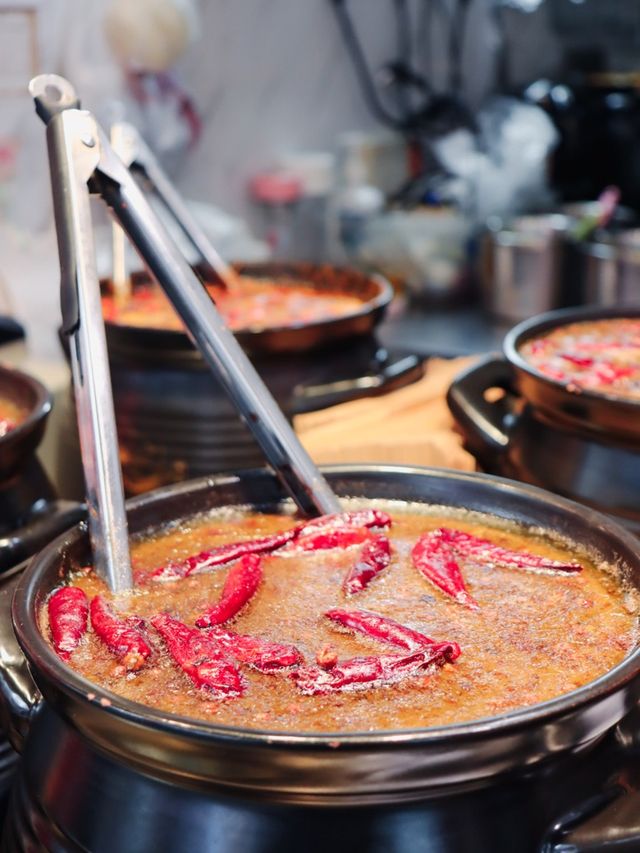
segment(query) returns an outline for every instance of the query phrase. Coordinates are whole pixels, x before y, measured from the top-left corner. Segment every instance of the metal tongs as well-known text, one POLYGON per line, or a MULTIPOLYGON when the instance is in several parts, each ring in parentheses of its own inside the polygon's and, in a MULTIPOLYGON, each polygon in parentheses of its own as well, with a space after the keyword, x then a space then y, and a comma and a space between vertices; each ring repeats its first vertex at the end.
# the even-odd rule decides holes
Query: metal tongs
MULTIPOLYGON (((81 448, 89 511, 89 529, 96 567, 114 592, 132 587, 128 534, 99 283, 95 262, 89 194, 98 194, 109 207, 181 317, 192 340, 233 401, 287 491, 304 514, 336 512, 340 507, 337 499, 299 441, 282 412, 220 316, 206 290, 151 207, 131 173, 113 151, 108 138, 91 113, 82 109, 71 83, 55 75, 39 75, 29 85, 38 114, 46 124, 52 187, 61 270, 62 331, 69 339, 81 448)), ((175 210, 175 198, 169 206, 175 210)))
POLYGON ((232 291, 240 286, 238 281, 239 277, 233 268, 228 265, 218 253, 161 167, 157 159, 136 128, 127 122, 120 121, 111 125, 111 141, 112 147, 125 166, 134 174, 142 178, 144 186, 159 199, 206 265, 227 288, 232 291))

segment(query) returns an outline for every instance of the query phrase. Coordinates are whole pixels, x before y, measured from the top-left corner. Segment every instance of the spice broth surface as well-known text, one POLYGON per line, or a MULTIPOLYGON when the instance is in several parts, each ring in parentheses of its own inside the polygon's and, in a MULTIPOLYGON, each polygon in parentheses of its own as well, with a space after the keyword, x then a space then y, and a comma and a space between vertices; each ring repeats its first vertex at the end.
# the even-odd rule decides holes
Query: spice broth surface
MULTIPOLYGON (((320 290, 302 282, 283 283, 240 276, 239 280, 243 286, 236 292, 231 292, 218 285, 208 284, 207 289, 229 328, 235 331, 246 329, 264 329, 296 326, 344 316, 362 310, 363 301, 351 295, 320 290)), ((112 295, 102 297, 103 315, 111 322, 129 326, 175 330, 181 330, 185 327, 164 293, 155 285, 136 288, 131 296, 124 304, 119 304, 112 295)))
POLYGON ((601 320, 576 322, 556 328, 546 334, 530 339, 521 345, 520 352, 539 372, 552 379, 566 384, 569 390, 587 390, 633 400, 640 399, 640 318, 615 318, 601 320))
MULTIPOLYGON (((495 544, 555 559, 576 559, 576 554, 540 536, 530 535, 488 517, 405 511, 375 503, 392 514, 390 565, 361 592, 346 599, 341 589, 345 574, 357 558, 360 546, 287 556, 274 554, 263 557, 264 577, 255 597, 224 628, 298 646, 308 664, 314 664, 318 650, 327 645, 336 650, 340 659, 398 651, 376 640, 336 630, 323 614, 333 607, 373 611, 405 624, 439 641, 456 641, 463 651, 456 661, 390 685, 324 695, 303 695, 286 671, 269 675, 240 664, 246 690, 239 698, 213 699, 194 685, 167 654, 163 643, 150 625, 147 632, 155 652, 139 672, 127 674, 90 628, 71 657, 68 665, 87 679, 133 701, 177 714, 230 726, 294 732, 338 732, 392 730, 452 724, 492 716, 554 698, 594 680, 620 662, 637 645, 638 601, 635 592, 622 590, 613 572, 596 566, 581 552, 577 557, 584 570, 573 575, 549 575, 460 561, 467 586, 479 605, 477 612, 461 606, 422 577, 411 563, 410 552, 419 535, 444 525, 491 539, 495 544)), ((284 530, 296 523, 290 516, 228 512, 196 518, 132 545, 133 566, 141 585, 129 593, 111 596, 102 581, 90 570, 75 571, 68 580, 92 597, 99 592, 124 612, 148 619, 164 611, 192 627, 198 615, 218 598, 230 566, 169 583, 143 582, 153 569, 217 545, 284 530)), ((40 612, 40 626, 45 638, 50 636, 46 605, 40 612)))
POLYGON ((0 397, 0 438, 15 429, 18 425, 24 421, 27 415, 27 410, 20 406, 12 400, 6 398, 0 397))

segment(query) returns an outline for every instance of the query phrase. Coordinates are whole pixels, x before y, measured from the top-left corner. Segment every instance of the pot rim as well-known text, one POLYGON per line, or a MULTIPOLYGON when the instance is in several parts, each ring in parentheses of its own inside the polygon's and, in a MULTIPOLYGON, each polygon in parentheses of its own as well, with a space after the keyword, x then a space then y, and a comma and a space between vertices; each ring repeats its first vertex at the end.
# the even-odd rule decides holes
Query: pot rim
MULTIPOLYGON (((40 632, 34 613, 38 577, 51 552, 87 534, 85 522, 81 522, 54 540, 33 559, 21 577, 12 601, 12 618, 15 634, 31 666, 82 703, 100 706, 104 712, 128 722, 154 729, 204 740, 216 739, 246 745, 298 749, 383 747, 432 745, 445 741, 467 742, 489 735, 508 735, 537 724, 548 723, 579 707, 585 708, 617 691, 636 677, 640 671, 640 644, 617 665, 586 685, 544 702, 498 715, 444 726, 365 732, 288 732, 225 726, 166 712, 124 698, 87 680, 62 662, 40 632)), ((534 486, 491 475, 430 467, 362 464, 325 466, 321 470, 326 474, 358 476, 364 474, 418 475, 462 482, 480 482, 501 490, 507 504, 509 493, 531 498, 558 512, 578 514, 590 526, 606 530, 631 551, 638 551, 640 543, 632 533, 602 513, 534 486)), ((235 483, 242 479, 270 476, 275 480, 275 475, 267 469, 250 469, 240 473, 201 478, 161 488, 127 501, 127 510, 135 510, 164 497, 174 496, 200 488, 235 483)))
POLYGON ((605 402, 638 417, 640 413, 640 401, 636 402, 620 396, 586 389, 570 390, 566 383, 551 378, 536 369, 520 352, 520 347, 524 342, 532 337, 569 324, 601 319, 609 319, 640 318, 640 307, 619 307, 586 306, 579 308, 565 308, 539 314, 517 324, 506 333, 503 342, 503 351, 506 358, 514 367, 540 382, 554 389, 595 404, 605 402))
MULTIPOLYGON (((353 272, 369 282, 375 283, 378 288, 378 293, 369 299, 363 300, 360 308, 336 317, 331 317, 309 322, 303 322, 286 325, 262 327, 250 326, 235 330, 233 335, 251 337, 263 334, 275 335, 289 333, 302 330, 319 330, 330 327, 341 321, 349 321, 370 315, 381 309, 386 309, 393 299, 394 291, 388 279, 379 273, 365 273, 348 265, 314 264, 309 263, 310 266, 321 267, 337 272, 353 272)), ((141 329, 152 339, 156 337, 168 341, 186 343, 189 339, 187 333, 183 330, 132 325, 105 320, 105 325, 121 329, 125 333, 138 334, 141 329)), ((271 264, 294 267, 299 263, 308 262, 284 261, 263 261, 259 262, 244 262, 232 265, 241 267, 249 273, 253 267, 265 267, 271 264)), ((342 288, 336 288, 336 292, 343 292, 342 288)))

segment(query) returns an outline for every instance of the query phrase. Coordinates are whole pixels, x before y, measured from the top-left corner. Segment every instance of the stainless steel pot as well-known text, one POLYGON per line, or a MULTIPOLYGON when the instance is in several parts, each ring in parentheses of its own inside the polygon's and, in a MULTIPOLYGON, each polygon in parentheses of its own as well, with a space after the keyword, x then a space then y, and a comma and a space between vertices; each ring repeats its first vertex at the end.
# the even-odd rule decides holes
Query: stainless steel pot
POLYGON ((581 303, 605 306, 640 305, 640 229, 631 229, 606 240, 594 240, 580 246, 582 256, 581 303))

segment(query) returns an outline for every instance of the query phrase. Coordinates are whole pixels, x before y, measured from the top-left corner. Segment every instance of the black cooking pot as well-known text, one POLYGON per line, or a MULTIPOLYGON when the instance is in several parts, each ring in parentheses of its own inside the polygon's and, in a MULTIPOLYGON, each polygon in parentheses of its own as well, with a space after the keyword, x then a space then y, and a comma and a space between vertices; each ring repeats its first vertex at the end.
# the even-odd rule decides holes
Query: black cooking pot
MULTIPOLYGON (((125 486, 133 494, 169 483, 218 472, 262 465, 262 454, 219 383, 183 331, 131 327, 107 322, 106 330, 125 486)), ((385 392, 421 376, 422 363, 412 354, 389 355, 370 333, 383 316, 392 298, 391 286, 379 276, 369 276, 352 269, 298 262, 273 262, 237 265, 238 271, 257 279, 312 283, 313 289, 360 298, 362 307, 349 315, 289 327, 240 330, 235 335, 287 417, 359 397, 385 392)), ((133 276, 134 287, 149 281, 145 274, 133 276)))
POLYGON ((12 430, 0 438, 0 482, 10 479, 18 469, 23 468, 26 461, 38 445, 44 432, 45 424, 52 407, 52 398, 46 388, 34 378, 12 367, 2 366, 0 370, 0 398, 10 401, 27 413, 25 418, 12 430))
POLYGON ((82 514, 79 505, 57 500, 51 484, 36 457, 35 452, 41 440, 52 405, 52 398, 46 388, 35 378, 12 367, 0 365, 0 398, 9 400, 26 412, 26 417, 11 431, 0 437, 0 572, 32 555, 67 527, 77 522, 82 514))
POLYGON ((457 376, 448 391, 447 402, 464 436, 465 443, 484 470, 516 478, 584 502, 624 519, 640 529, 640 402, 588 391, 573 390, 537 371, 520 353, 520 348, 526 341, 564 325, 575 322, 623 317, 640 317, 640 308, 606 308, 591 307, 550 312, 516 325, 504 338, 503 355, 489 355, 457 376), (503 396, 489 395, 490 389, 501 389, 503 396))
MULTIPOLYGON (((86 681, 61 662, 39 631, 37 613, 51 590, 59 584, 61 570, 90 558, 87 532, 79 526, 50 544, 20 577, 13 601, 13 625, 30 669, 11 645, 7 622, 0 621, 2 639, 0 688, 11 713, 11 737, 21 750, 28 730, 21 780, 15 792, 15 809, 8 829, 9 849, 118 851, 174 850, 257 851, 317 849, 316 838, 306 839, 304 814, 316 807, 326 807, 325 831, 347 805, 383 814, 379 809, 434 798, 441 803, 471 788, 486 786, 508 772, 540 773, 551 759, 577 753, 593 745, 636 704, 640 695, 640 649, 592 683, 557 699, 495 717, 446 727, 368 733, 293 734, 232 728, 176 716, 128 701, 86 681), (295 828, 294 835, 274 837, 273 820, 281 830, 295 828)), ((640 556, 637 539, 602 515, 530 487, 486 476, 429 469, 361 466, 327 469, 327 478, 337 495, 420 502, 486 512, 579 542, 600 559, 617 566, 626 582, 640 589, 640 556)), ((284 497, 272 473, 255 471, 173 486, 128 502, 131 534, 210 508, 234 503, 272 510, 284 497)), ((525 850, 530 847, 469 846, 468 826, 461 824, 446 838, 436 831, 418 848, 426 851, 525 850)), ((388 846, 360 845, 361 850, 417 849, 394 844, 391 836, 388 846)), ((333 850, 356 849, 349 833, 333 850)))

